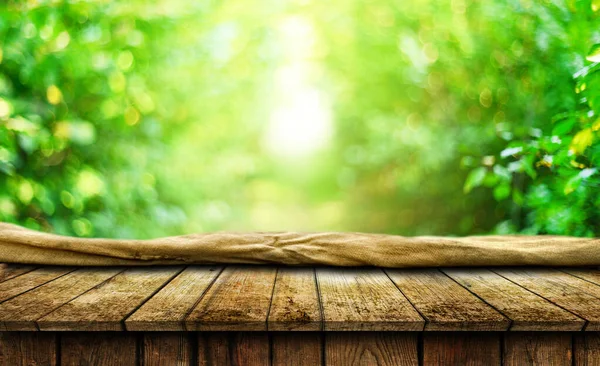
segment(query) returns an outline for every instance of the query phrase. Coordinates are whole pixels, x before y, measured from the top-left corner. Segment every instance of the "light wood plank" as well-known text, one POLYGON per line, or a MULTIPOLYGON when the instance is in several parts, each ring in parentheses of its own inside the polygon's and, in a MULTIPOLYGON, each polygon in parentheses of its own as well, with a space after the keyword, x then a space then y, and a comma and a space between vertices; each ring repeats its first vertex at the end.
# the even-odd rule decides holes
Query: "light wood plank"
POLYGON ((170 282, 129 317, 125 322, 127 330, 132 331, 154 331, 158 330, 173 331, 185 331, 185 326, 184 322, 185 318, 200 299, 219 274, 223 267, 193 266, 186 269, 170 282))
POLYGON ((4 264, 0 263, 0 282, 2 282, 12 278, 16 277, 25 273, 30 272, 36 269, 38 267, 33 266, 17 264, 4 264))
POLYGON ((192 363, 191 344, 192 338, 195 342, 195 337, 192 337, 187 333, 178 332, 147 332, 143 334, 142 363, 145 366, 190 366, 192 363))
POLYGON ((183 267, 154 267, 152 268, 142 268, 128 269, 91 290, 60 307, 37 321, 40 330, 65 330, 78 331, 89 330, 94 331, 123 330, 122 320, 157 291, 168 281, 181 271, 183 267))
POLYGON ((76 269, 75 268, 57 267, 44 267, 21 275, 0 283, 0 303, 34 288, 44 284, 66 274, 76 269))
POLYGON ((54 334, 49 334, 37 332, 0 332, 0 365, 13 366, 22 366, 39 365, 52 366, 57 365, 57 336, 54 334))
POLYGON ((381 269, 317 268, 317 278, 323 310, 324 326, 325 331, 346 330, 395 330, 418 331, 423 329, 424 320, 381 269))
POLYGON ((454 330, 501 331, 508 329, 510 322, 507 318, 475 296, 441 272, 435 269, 403 270, 386 270, 390 277, 403 293, 426 319, 425 331, 454 330))
POLYGON ((504 341, 504 365, 508 366, 533 365, 552 365, 571 366, 573 363, 572 346, 572 338, 571 334, 567 333, 523 332, 525 333, 506 333, 504 341))
POLYGON ((592 332, 586 332, 573 335, 574 349, 574 366, 600 366, 600 333, 592 332))
POLYGON ((512 321, 510 331, 580 331, 585 324, 584 320, 523 288, 487 269, 456 269, 445 269, 444 272, 460 284, 475 294, 506 316, 512 321))
POLYGON ((70 332, 61 334, 61 366, 76 366, 87 365, 110 366, 137 366, 138 357, 136 335, 129 333, 107 333, 103 332, 95 333, 74 333, 70 332))
POLYGON ((500 268, 493 271, 537 294, 583 318, 589 322, 583 330, 590 331, 596 331, 600 330, 600 287, 589 282, 569 274, 552 269, 532 268, 500 268))
POLYGON ((37 327, 35 321, 62 305, 122 271, 122 269, 114 268, 87 268, 74 271, 36 288, 21 295, 13 298, 0 304, 0 330, 21 331, 36 331, 37 327))
POLYGON ((500 335, 496 333, 479 332, 475 333, 438 332, 423 334, 423 366, 443 366, 466 365, 477 366, 481 365, 492 366, 501 364, 501 358, 500 335))
POLYGON ((226 268, 219 276, 187 318, 185 322, 187 330, 195 330, 218 331, 234 330, 239 331, 244 330, 263 331, 267 330, 267 320, 276 274, 276 269, 272 267, 231 266, 226 268))
POLYGON ((272 353, 272 364, 276 366, 278 365, 285 366, 305 366, 322 365, 323 345, 323 340, 322 333, 312 332, 277 332, 272 334, 272 343, 271 347, 272 353))
POLYGON ((202 366, 223 365, 250 366, 266 366, 270 365, 270 354, 269 339, 267 333, 261 332, 237 332, 233 333, 225 332, 198 333, 198 364, 202 366))
POLYGON ((326 365, 337 366, 354 365, 377 366, 397 366, 406 365, 414 366, 418 365, 417 341, 417 334, 394 332, 332 332, 326 334, 325 351, 326 365))
POLYGON ((322 324, 321 314, 314 269, 310 268, 279 268, 275 284, 268 321, 268 329, 271 331, 317 331, 321 330, 322 324))

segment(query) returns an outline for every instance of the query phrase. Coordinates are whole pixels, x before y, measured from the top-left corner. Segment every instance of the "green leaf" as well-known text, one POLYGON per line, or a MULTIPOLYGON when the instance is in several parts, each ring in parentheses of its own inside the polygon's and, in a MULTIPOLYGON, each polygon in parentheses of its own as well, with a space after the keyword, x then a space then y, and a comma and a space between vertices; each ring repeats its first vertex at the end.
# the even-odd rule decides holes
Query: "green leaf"
POLYGON ((466 179, 463 189, 465 193, 469 193, 472 189, 481 185, 486 175, 486 168, 482 167, 478 167, 470 172, 466 179))
POLYGON ((495 199, 499 201, 503 200, 509 197, 511 192, 511 188, 509 184, 503 183, 494 188, 493 194, 495 199))
POLYGON ((600 62, 600 44, 596 44, 592 46, 586 58, 586 60, 590 61, 591 62, 600 62))

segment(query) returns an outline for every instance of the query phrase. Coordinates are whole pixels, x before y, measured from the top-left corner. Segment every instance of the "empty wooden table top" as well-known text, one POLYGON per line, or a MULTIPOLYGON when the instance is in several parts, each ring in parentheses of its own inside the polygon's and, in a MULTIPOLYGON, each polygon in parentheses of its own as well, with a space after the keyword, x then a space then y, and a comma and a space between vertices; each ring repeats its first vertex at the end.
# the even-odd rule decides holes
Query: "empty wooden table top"
POLYGON ((275 331, 598 331, 600 327, 600 270, 588 268, 498 268, 404 269, 309 267, 225 266, 188 266, 133 268, 93 268, 41 267, 9 265, 0 276, 0 331, 26 330, 31 331, 275 331))

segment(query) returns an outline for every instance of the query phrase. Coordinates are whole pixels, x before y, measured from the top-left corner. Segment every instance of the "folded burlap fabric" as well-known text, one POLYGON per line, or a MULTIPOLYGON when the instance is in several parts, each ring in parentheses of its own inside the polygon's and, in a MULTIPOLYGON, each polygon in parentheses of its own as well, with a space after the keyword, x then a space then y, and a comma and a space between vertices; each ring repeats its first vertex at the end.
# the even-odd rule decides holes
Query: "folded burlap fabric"
POLYGON ((428 236, 414 237, 359 233, 298 233, 294 232, 216 233, 196 234, 147 240, 93 239, 68 237, 34 231, 10 224, 0 223, 0 262, 58 265, 99 266, 122 265, 213 264, 217 263, 350 266, 407 267, 530 265, 565 266, 600 265, 600 239, 556 236, 478 236, 457 238, 428 236))

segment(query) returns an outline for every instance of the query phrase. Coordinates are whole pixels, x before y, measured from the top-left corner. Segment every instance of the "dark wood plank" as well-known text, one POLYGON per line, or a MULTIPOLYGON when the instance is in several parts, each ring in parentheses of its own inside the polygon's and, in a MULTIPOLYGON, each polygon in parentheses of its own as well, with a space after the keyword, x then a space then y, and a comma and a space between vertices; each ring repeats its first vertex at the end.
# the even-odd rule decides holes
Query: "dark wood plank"
POLYGON ((579 366, 600 366, 600 333, 594 332, 586 332, 584 333, 574 334, 573 338, 574 346, 574 365, 579 366))
POLYGON ((523 288, 487 269, 464 269, 456 268, 443 271, 460 284, 492 306, 506 316, 512 321, 510 330, 515 331, 580 331, 585 324, 584 320, 523 288))
POLYGON ((268 329, 271 331, 317 331, 321 330, 322 322, 316 281, 314 269, 310 268, 279 268, 278 271, 268 319, 268 329))
POLYGON ((44 267, 21 275, 0 283, 0 303, 20 294, 53 280, 74 270, 76 268, 56 267, 44 267))
POLYGON ((198 364, 202 366, 223 365, 251 366, 270 365, 270 354, 268 333, 262 332, 237 332, 233 333, 225 332, 198 333, 198 364))
POLYGON ((504 316, 438 270, 434 269, 404 270, 386 270, 390 277, 403 293, 426 319, 425 330, 432 331, 446 330, 499 331, 508 329, 510 321, 504 316))
POLYGON ((187 330, 224 331, 229 330, 244 331, 248 330, 267 331, 267 320, 276 274, 276 269, 272 267, 231 266, 226 268, 219 276, 187 318, 185 322, 187 330))
POLYGON ((103 332, 93 333, 79 333, 70 332, 61 334, 61 366, 136 366, 138 357, 136 335, 129 333, 107 333, 103 332))
POLYGON ((0 304, 0 331, 4 330, 17 331, 15 330, 28 331, 37 331, 36 320, 51 312, 62 305, 122 271, 122 269, 114 268, 86 268, 74 271, 36 288, 21 295, 13 298, 0 304))
POLYGON ((170 282, 137 310, 124 322, 128 331, 155 331, 159 330, 174 331, 185 331, 185 326, 184 322, 185 318, 200 299, 219 274, 223 267, 193 266, 186 269, 170 282))
POLYGON ((155 267, 151 268, 141 268, 129 269, 111 278, 100 285, 60 307, 37 321, 40 330, 61 330, 82 331, 89 330, 96 331, 123 330, 123 320, 172 278, 181 271, 183 267, 155 267))
POLYGON ((271 347, 273 365, 290 366, 305 366, 322 365, 323 345, 323 338, 322 333, 312 332, 277 332, 272 334, 271 347))
POLYGON ((417 340, 417 334, 394 332, 331 332, 325 334, 326 339, 325 344, 325 364, 333 366, 338 365, 377 365, 381 366, 388 365, 418 365, 417 340))
POLYGON ((500 268, 493 271, 506 278, 566 309, 588 321, 584 330, 589 331, 596 331, 600 330, 600 287, 592 283, 569 274, 552 269, 534 268, 500 268))
POLYGON ((15 264, 0 264, 0 283, 7 280, 32 271, 36 269, 36 267, 27 265, 15 264))
POLYGON ((477 366, 481 365, 492 366, 501 364, 500 334, 487 332, 468 333, 446 332, 428 332, 423 334, 423 366, 433 365, 440 366, 468 365, 477 366))
POLYGON ((324 329, 328 331, 347 330, 357 331, 362 330, 394 330, 417 331, 423 329, 424 320, 381 269, 317 268, 317 278, 323 310, 324 329))
POLYGON ((13 366, 45 365, 52 366, 57 365, 57 338, 55 334, 42 333, 38 332, 0 332, 0 365, 13 366))
POLYGON ((504 365, 508 366, 533 365, 558 365, 571 366, 573 362, 572 347, 572 336, 568 333, 526 332, 521 333, 505 333, 503 356, 504 365))
POLYGON ((143 334, 142 364, 146 366, 187 366, 192 364, 191 341, 196 339, 189 334, 181 332, 147 332, 143 334))

